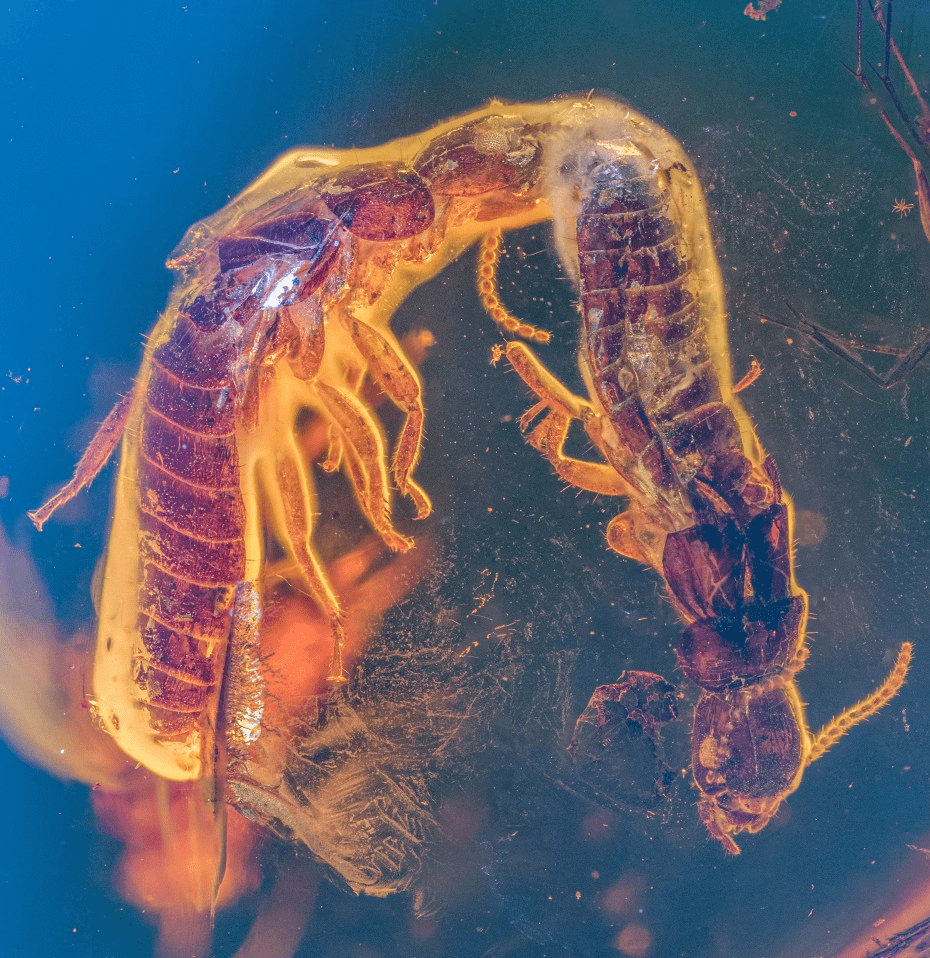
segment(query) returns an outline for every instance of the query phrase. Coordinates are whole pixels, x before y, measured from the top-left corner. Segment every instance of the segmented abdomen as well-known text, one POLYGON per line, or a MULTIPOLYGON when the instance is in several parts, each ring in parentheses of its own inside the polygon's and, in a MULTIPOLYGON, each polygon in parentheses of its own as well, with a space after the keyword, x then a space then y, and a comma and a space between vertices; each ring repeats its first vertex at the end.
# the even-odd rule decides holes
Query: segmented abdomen
POLYGON ((602 162, 583 180, 580 212, 577 228, 584 342, 597 394, 624 447, 636 458, 632 476, 628 464, 615 464, 644 495, 654 499, 657 490, 685 484, 701 471, 716 489, 731 466, 734 452, 743 450, 737 421, 725 404, 705 331, 700 281, 666 171, 654 172, 646 156, 638 152, 635 158, 616 155, 602 162))
POLYGON ((142 411, 139 462, 140 587, 138 624, 141 647, 134 669, 143 698, 149 703, 152 729, 169 737, 182 737, 199 726, 205 709, 215 705, 231 623, 231 608, 234 585, 244 577, 245 554, 244 541, 245 514, 240 488, 233 402, 229 400, 233 345, 202 330, 182 313, 164 343, 153 351, 150 377, 142 411))

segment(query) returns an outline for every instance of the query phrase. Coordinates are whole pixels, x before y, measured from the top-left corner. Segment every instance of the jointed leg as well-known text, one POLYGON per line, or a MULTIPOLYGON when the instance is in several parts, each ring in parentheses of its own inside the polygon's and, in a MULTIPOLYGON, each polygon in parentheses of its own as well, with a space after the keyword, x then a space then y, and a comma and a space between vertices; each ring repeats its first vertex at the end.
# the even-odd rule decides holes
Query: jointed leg
POLYGON ((528 436, 528 442, 548 459, 559 476, 574 486, 595 493, 616 496, 633 494, 629 485, 613 467, 605 463, 591 463, 564 455, 564 445, 572 419, 581 421, 593 442, 599 446, 597 434, 588 427, 596 415, 592 405, 586 400, 573 394, 547 370, 524 344, 511 342, 507 347, 506 354, 513 367, 527 385, 541 400, 518 420, 521 427, 525 432, 539 415, 546 413, 545 417, 528 436))
POLYGON ((121 438, 128 418, 135 392, 134 389, 120 400, 101 425, 91 441, 76 467, 73 478, 47 502, 39 508, 27 514, 39 531, 55 511, 68 502, 80 491, 90 485, 111 456, 121 438))
POLYGON ((416 371, 403 355, 399 346, 383 334, 367 324, 351 318, 347 320, 353 341, 368 364, 370 373, 395 404, 406 413, 406 420, 398 442, 392 465, 396 483, 402 494, 409 495, 417 509, 417 518, 424 518, 430 514, 432 507, 429 497, 410 475, 419 458, 422 448, 424 416, 420 381, 416 371))
POLYGON ((341 437, 334 425, 330 424, 328 430, 327 453, 326 457, 321 464, 321 468, 328 473, 334 473, 338 471, 342 463, 343 449, 341 437))
POLYGON ((607 543, 610 549, 618 554, 655 570, 664 577, 663 556, 667 534, 660 524, 650 522, 634 500, 626 510, 612 519, 608 525, 606 532, 607 543))
POLYGON ((296 562, 311 596, 328 619, 333 638, 333 656, 328 680, 333 683, 344 682, 342 655, 344 636, 341 606, 324 568, 316 555, 311 542, 313 503, 311 480, 296 448, 290 446, 279 455, 272 477, 266 477, 264 484, 275 521, 275 528, 283 546, 296 562))
POLYGON ((609 464, 589 462, 565 455, 564 448, 571 420, 559 412, 550 412, 527 438, 528 443, 544 455, 560 477, 574 487, 598 494, 617 496, 627 496, 632 493, 628 484, 609 464))
POLYGON ((594 410, 591 404, 586 400, 572 393, 551 373, 542 364, 526 345, 518 342, 510 342, 506 348, 506 356, 515 370, 525 383, 542 401, 521 419, 521 427, 526 428, 529 423, 526 416, 537 415, 546 407, 565 416, 582 421, 594 410))
POLYGON ((384 442, 377 424, 366 407, 352 394, 333 388, 321 380, 316 383, 319 396, 342 435, 343 457, 349 468, 349 475, 355 489, 360 507, 388 547, 395 551, 406 552, 413 546, 412 540, 396 531, 391 521, 389 497, 390 487, 386 470, 384 442))

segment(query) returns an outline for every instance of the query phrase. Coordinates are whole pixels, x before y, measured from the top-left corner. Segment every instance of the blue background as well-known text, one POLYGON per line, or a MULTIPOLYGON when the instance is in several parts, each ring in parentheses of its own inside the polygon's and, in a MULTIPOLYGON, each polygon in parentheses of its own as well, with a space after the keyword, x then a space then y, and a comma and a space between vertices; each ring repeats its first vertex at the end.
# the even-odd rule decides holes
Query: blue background
MULTIPOLYGON (((591 88, 623 96, 683 140, 706 184, 730 295, 736 368, 757 354, 768 371, 746 400, 798 506, 827 517, 828 539, 799 557, 820 633, 802 683, 814 727, 874 686, 901 638, 923 638, 930 615, 925 579, 928 376, 919 368, 903 390, 881 393, 844 365, 755 322, 761 310, 784 310, 783 298, 837 329, 908 345, 925 316, 930 258, 915 215, 901 222, 889 212, 894 199, 913 196, 913 174, 842 65, 855 57, 852 3, 788 2, 763 25, 741 16, 741 2, 398 0, 392 3, 178 2, 90 3, 32 1, 0 12, 0 116, 4 117, 2 261, 5 282, 0 323, 0 473, 11 480, 0 513, 8 530, 33 552, 52 589, 63 636, 91 623, 90 579, 105 538, 109 470, 64 522, 35 535, 23 515, 69 474, 81 449, 139 363, 142 339, 165 300, 171 280, 162 263, 190 224, 218 209, 285 149, 303 143, 367 146, 415 132, 494 97, 528 101, 591 88)), ((806 914, 831 911, 854 876, 870 901, 928 824, 925 714, 917 707, 928 677, 919 652, 916 673, 899 701, 808 775, 787 828, 760 836, 739 862, 700 842, 686 858, 642 866, 657 891, 652 916, 682 954, 769 953, 807 933, 806 914), (906 760, 922 768, 907 780, 897 771, 906 760), (901 707, 909 708, 911 738, 903 734, 901 707)), ((98 834, 83 786, 61 785, 4 750, 0 755, 0 952, 14 956, 145 955, 153 948, 150 927, 112 891, 113 849, 98 834)), ((631 665, 671 673, 675 625, 652 582, 607 554, 593 532, 582 558, 611 596, 627 596, 629 621, 653 617, 627 644, 647 651, 592 659, 592 685, 631 665)), ((583 509, 527 454, 520 506, 554 514, 552 536, 576 539, 583 509)), ((470 935, 486 916, 464 912, 422 954, 479 954, 493 943, 470 935)), ((439 311, 471 295, 468 264, 411 307, 439 311)), ((926 5, 899 3, 896 8, 914 58, 929 55, 926 5)), ((485 377, 484 336, 459 318, 445 326, 447 339, 472 337, 474 377, 485 377)), ((307 954, 349 954, 353 930, 306 944, 307 954)), ((457 398, 458 386, 439 355, 433 388, 457 398)), ((538 954, 535 948, 500 933, 498 954, 538 954)), ((549 937, 553 951, 576 949, 568 925, 549 937)), ((519 910, 505 897, 492 903, 503 929, 519 910)), ((360 905, 350 914, 376 928, 386 912, 360 905)), ((571 318, 562 327, 563 366, 571 368, 571 318)), ((611 939, 601 928, 578 933, 599 949, 611 939)), ((522 391, 508 383, 509 412, 522 411, 522 391)), ((619 614, 605 596, 598 625, 619 614)), ((497 430, 509 442, 508 457, 521 454, 515 434, 497 430)), ((396 953, 387 929, 382 954, 396 953)), ((475 434, 475 451, 493 441, 475 434)))

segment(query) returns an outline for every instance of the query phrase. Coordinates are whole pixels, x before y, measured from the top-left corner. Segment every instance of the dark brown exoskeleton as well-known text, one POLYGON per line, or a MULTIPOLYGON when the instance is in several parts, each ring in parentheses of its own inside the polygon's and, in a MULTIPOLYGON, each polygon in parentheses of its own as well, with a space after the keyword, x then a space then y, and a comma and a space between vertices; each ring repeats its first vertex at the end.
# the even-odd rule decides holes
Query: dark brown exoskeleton
POLYGON ((480 296, 503 327, 544 342, 546 336, 506 314, 493 286, 500 231, 552 218, 561 259, 580 289, 583 323, 581 362, 591 398, 573 397, 523 345, 510 343, 506 355, 540 400, 521 422, 546 414, 528 438, 574 486, 629 497, 631 506, 607 530, 611 548, 657 569, 688 628, 680 648, 683 665, 705 691, 695 719, 695 768, 705 822, 734 851, 732 832, 762 828, 773 806, 797 783, 804 764, 893 695, 903 680, 911 647, 905 644, 893 674, 877 692, 810 741, 792 680, 804 661, 806 600, 791 571, 790 506, 730 383, 722 289, 697 178, 679 144, 645 118, 612 100, 591 98, 509 106, 497 103, 423 133, 368 150, 295 149, 220 212, 192 228, 168 262, 179 276, 166 309, 149 339, 134 389, 107 418, 65 489, 32 515, 37 527, 99 472, 121 437, 123 446, 103 583, 93 685, 99 721, 128 755, 167 780, 211 779, 225 759, 219 700, 232 672, 248 707, 238 712, 236 736, 250 742, 262 734, 260 701, 241 689, 250 667, 229 658, 231 633, 243 648, 260 648, 265 539, 274 539, 331 625, 334 651, 328 687, 341 683, 341 607, 314 546, 312 519, 317 510, 312 469, 296 443, 295 423, 308 408, 330 429, 324 470, 343 468, 364 515, 389 549, 406 551, 413 541, 394 526, 391 482, 425 517, 431 502, 412 477, 422 443, 424 413, 419 376, 390 329, 391 317, 406 294, 483 236, 480 296), (389 466, 384 431, 362 388, 369 376, 406 416, 389 466), (785 770, 773 779, 751 768, 761 726, 775 728, 785 770), (571 420, 579 419, 607 462, 583 463, 562 454, 571 420), (782 726, 801 742, 797 760, 782 726))
MULTIPOLYGON (((698 179, 684 151, 668 134, 628 108, 595 99, 579 106, 574 136, 554 135, 544 142, 545 175, 560 257, 579 287, 582 330, 579 360, 590 398, 572 395, 544 368, 524 344, 510 343, 505 353, 540 401, 520 420, 531 444, 546 456, 563 479, 582 489, 628 497, 630 506, 607 527, 608 545, 619 553, 653 567, 664 579, 669 597, 686 626, 677 648, 680 667, 702 690, 692 727, 692 766, 702 820, 730 853, 739 852, 733 835, 762 830, 785 797, 797 788, 804 769, 849 729, 881 708, 902 686, 912 646, 904 642, 892 673, 874 693, 811 736, 794 679, 806 659, 807 596, 795 582, 792 561, 792 512, 772 459, 764 457, 754 430, 731 383, 722 286, 698 179), (570 458, 562 452, 570 422, 577 418, 607 462, 598 464, 570 458)), ((484 260, 494 263, 497 246, 490 246, 484 260)))
POLYGON ((540 142, 535 130, 553 117, 554 104, 538 104, 516 112, 494 105, 416 136, 365 151, 294 150, 223 210, 192 228, 168 262, 179 276, 167 308, 150 337, 134 390, 113 411, 84 456, 71 483, 32 516, 39 528, 56 509, 92 480, 123 435, 123 449, 103 586, 93 692, 102 725, 131 757, 167 779, 192 780, 211 773, 225 733, 216 725, 227 660, 231 629, 259 634, 266 537, 273 537, 328 620, 335 640, 329 686, 343 681, 341 605, 314 547, 312 519, 317 510, 312 471, 298 448, 294 427, 301 410, 311 409, 330 428, 324 470, 344 469, 363 513, 389 549, 406 552, 414 542, 395 528, 391 502, 392 484, 412 500, 418 518, 430 513, 431 501, 410 475, 420 454, 424 417, 419 376, 388 326, 392 315, 410 289, 432 276, 489 228, 533 222, 547 212, 538 202, 540 142), (406 416, 389 469, 384 432, 361 386, 369 376, 406 416))

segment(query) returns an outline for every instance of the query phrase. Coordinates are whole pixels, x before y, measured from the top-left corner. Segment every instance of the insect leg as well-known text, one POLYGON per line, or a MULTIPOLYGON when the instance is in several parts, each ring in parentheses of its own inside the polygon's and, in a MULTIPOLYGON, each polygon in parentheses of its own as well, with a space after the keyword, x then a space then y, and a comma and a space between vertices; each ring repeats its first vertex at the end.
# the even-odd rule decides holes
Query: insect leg
POLYGON ((507 348, 508 359, 524 381, 542 400, 521 417, 520 424, 524 430, 542 411, 551 410, 527 438, 528 443, 542 453, 560 477, 574 486, 598 494, 629 497, 633 505, 610 521, 606 531, 607 545, 619 554, 662 572, 662 556, 666 535, 639 508, 634 490, 612 465, 584 461, 564 455, 564 446, 572 418, 582 421, 590 439, 604 453, 598 432, 594 427, 598 417, 591 404, 569 392, 539 361, 525 345, 511 342, 507 348))
POLYGON ((268 477, 264 485, 275 520, 275 526, 284 547, 296 562, 311 596, 329 620, 334 645, 332 662, 329 681, 343 681, 342 654, 344 635, 340 602, 311 543, 312 517, 314 511, 311 479, 291 439, 275 463, 273 477, 268 477))
MULTIPOLYGON (((584 421, 586 416, 593 412, 593 406, 586 400, 570 392, 538 359, 528 347, 521 343, 511 341, 506 348, 506 355, 512 366, 524 382, 541 400, 530 412, 535 416, 544 409, 548 408, 569 418, 584 421)), ((525 415, 521 420, 521 424, 524 428, 529 424, 525 415)))
POLYGON ((325 323, 318 310, 313 311, 308 303, 290 307, 282 307, 279 312, 285 328, 284 338, 289 342, 289 362, 296 376, 306 382, 315 378, 321 366, 325 347, 325 323))
POLYGON ((420 456, 423 438, 424 409, 419 378, 414 368, 402 353, 397 342, 363 322, 350 317, 347 321, 353 341, 368 364, 371 374, 390 399, 407 415, 397 446, 392 465, 396 483, 402 494, 409 495, 417 508, 417 518, 425 518, 433 510, 428 494, 409 476, 420 456))
POLYGON ((659 574, 664 576, 663 557, 667 535, 660 525, 648 518, 634 500, 626 510, 613 518, 609 523, 606 530, 606 539, 609 548, 618 554, 656 570, 659 574))
POLYGON ((869 695, 834 718, 813 736, 807 761, 808 765, 819 759, 844 735, 852 728, 866 720, 883 708, 898 692, 903 685, 909 668, 913 648, 911 642, 903 642, 894 666, 884 682, 869 695))
POLYGON ((72 479, 48 501, 39 508, 27 514, 39 531, 55 511, 68 502, 82 489, 88 487, 106 463, 121 439, 135 394, 135 388, 117 403, 100 426, 77 465, 72 479))
POLYGON ((749 369, 739 381, 732 388, 732 393, 737 394, 752 385, 762 375, 763 367, 754 356, 751 360, 751 364, 749 369))
POLYGON ((552 375, 524 344, 511 341, 506 348, 507 358, 525 383, 541 400, 519 419, 521 429, 526 430, 534 418, 549 409, 541 424, 535 428, 528 438, 528 442, 545 456, 559 475, 573 485, 591 492, 609 495, 633 495, 632 489, 613 467, 605 463, 591 463, 566 456, 563 450, 571 420, 578 420, 583 424, 590 439, 603 452, 602 443, 594 424, 598 417, 592 405, 569 391, 556 377, 552 375))
POLYGON ((335 426, 331 424, 328 431, 327 452, 326 457, 321 464, 321 468, 328 473, 335 473, 340 467, 342 462, 343 454, 342 440, 335 426))
POLYGON ((563 451, 572 419, 558 412, 550 412, 527 438, 527 442, 548 460, 559 476, 574 487, 597 494, 616 496, 631 496, 630 486, 613 467, 605 463, 594 463, 567 456, 563 451))
POLYGON ((395 551, 406 552, 413 546, 412 540, 396 531, 391 521, 389 501, 389 485, 385 462, 384 441, 379 428, 368 409, 352 394, 332 387, 320 380, 316 384, 319 397, 342 434, 344 458, 349 468, 349 475, 362 510, 388 547, 395 551))

